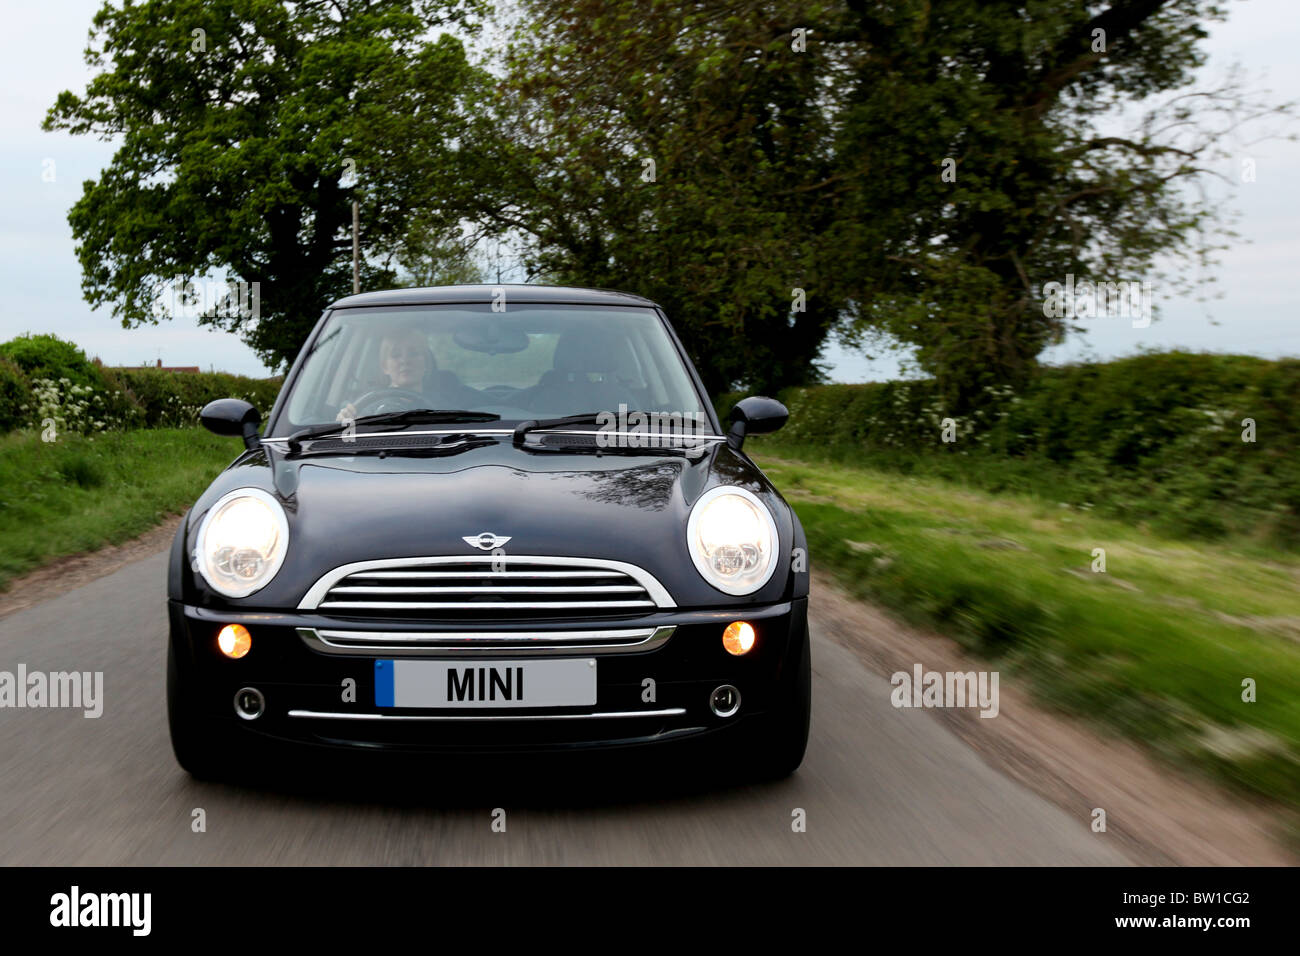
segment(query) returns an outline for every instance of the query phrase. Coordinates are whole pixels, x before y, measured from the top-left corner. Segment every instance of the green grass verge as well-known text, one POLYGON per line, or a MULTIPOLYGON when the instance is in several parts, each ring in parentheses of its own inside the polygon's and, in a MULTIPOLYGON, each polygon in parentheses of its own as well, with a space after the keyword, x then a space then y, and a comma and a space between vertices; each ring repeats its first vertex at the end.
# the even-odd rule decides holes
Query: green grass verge
POLYGON ((46 444, 36 432, 16 432, 0 437, 0 587, 6 587, 14 577, 57 558, 114 544, 141 534, 171 514, 186 510, 215 476, 242 449, 238 442, 197 428, 111 431, 91 437, 68 435, 46 444))
POLYGON ((1130 736, 1167 760, 1201 769, 1235 787, 1300 808, 1300 558, 1250 541, 1210 544, 1164 539, 1113 520, 1027 496, 997 496, 941 481, 833 464, 796 462, 760 453, 759 462, 795 507, 807 532, 813 564, 826 568, 853 593, 881 604, 915 623, 937 628, 1007 672, 1024 674, 1043 703, 1130 736), (1257 702, 1242 701, 1244 678, 1256 681, 1257 702), (1092 571, 1095 548, 1105 549, 1106 573, 1092 571))
MULTIPOLYGON (((1132 524, 1142 523, 1160 535, 1198 540, 1232 540, 1247 536, 1300 555, 1300 359, 1263 360, 1256 357, 1176 352, 1148 352, 1107 362, 1040 368, 1014 395, 1009 388, 990 390, 962 416, 947 409, 939 384, 932 379, 783 389, 777 396, 790 409, 790 422, 777 433, 755 437, 754 450, 793 460, 821 460, 953 482, 996 494, 1025 493, 1056 502, 1090 506, 1094 512, 1132 524)), ((724 417, 738 394, 719 396, 716 403, 724 417)))

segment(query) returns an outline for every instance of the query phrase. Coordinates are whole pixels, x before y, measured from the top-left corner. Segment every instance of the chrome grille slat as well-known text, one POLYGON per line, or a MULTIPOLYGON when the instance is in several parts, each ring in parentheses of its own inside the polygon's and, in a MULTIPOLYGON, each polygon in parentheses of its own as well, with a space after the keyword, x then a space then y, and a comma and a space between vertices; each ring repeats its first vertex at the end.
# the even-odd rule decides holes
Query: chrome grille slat
POLYGON ((622 653, 654 650, 667 642, 677 628, 670 626, 610 629, 542 631, 438 631, 432 632, 357 630, 345 630, 334 628, 297 628, 299 636, 312 650, 331 655, 371 655, 440 657, 470 655, 475 657, 565 655, 581 652, 622 653))
POLYGON ((492 643, 540 644, 551 646, 586 643, 592 641, 641 643, 653 634, 654 628, 589 631, 521 632, 409 632, 347 631, 335 629, 317 629, 317 633, 324 639, 334 643, 367 646, 377 642, 423 646, 458 646, 469 641, 492 643))
MULTIPOLYGON (((573 594, 644 593, 644 589, 637 585, 610 585, 608 586, 554 587, 530 586, 515 586, 483 588, 485 592, 493 594, 554 594, 558 595, 573 594)), ((474 590, 465 588, 376 585, 350 585, 333 587, 329 594, 360 593, 393 594, 463 594, 474 590)))
MULTIPOLYGON (((482 571, 412 571, 374 571, 353 573, 349 578, 380 579, 481 579, 482 571)), ((493 577, 511 579, 534 578, 602 578, 619 577, 619 571, 574 571, 501 571, 493 572, 493 577)))

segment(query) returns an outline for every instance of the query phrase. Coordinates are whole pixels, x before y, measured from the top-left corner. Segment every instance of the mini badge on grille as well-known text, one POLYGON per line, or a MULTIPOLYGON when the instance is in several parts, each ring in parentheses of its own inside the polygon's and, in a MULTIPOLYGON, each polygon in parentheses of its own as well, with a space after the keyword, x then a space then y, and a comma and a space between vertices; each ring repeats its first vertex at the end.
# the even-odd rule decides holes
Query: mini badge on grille
POLYGON ((504 546, 512 538, 508 536, 498 536, 489 532, 483 532, 476 536, 466 536, 462 538, 467 544, 485 551, 491 551, 504 546))

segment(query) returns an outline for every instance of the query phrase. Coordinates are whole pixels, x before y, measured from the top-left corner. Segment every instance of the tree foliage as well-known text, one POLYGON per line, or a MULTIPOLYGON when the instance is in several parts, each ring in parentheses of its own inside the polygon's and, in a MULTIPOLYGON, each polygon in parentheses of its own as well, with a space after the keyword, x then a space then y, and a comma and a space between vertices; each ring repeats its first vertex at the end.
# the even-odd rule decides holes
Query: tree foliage
POLYGON ((950 0, 944 3, 852 4, 820 25, 823 41, 851 49, 855 75, 844 116, 844 144, 868 160, 870 175, 856 179, 851 216, 868 216, 888 206, 903 216, 881 247, 860 249, 846 268, 863 278, 861 294, 851 304, 855 330, 883 331, 916 348, 920 365, 940 378, 948 403, 959 411, 993 385, 1024 382, 1043 348, 1073 330, 1069 317, 1044 314, 1041 286, 1073 276, 1099 283, 1144 278, 1161 254, 1210 260, 1219 237, 1217 211, 1197 194, 1229 132, 1258 109, 1237 85, 1191 92, 1207 21, 1222 18, 1221 4, 1207 0, 1129 0, 1084 4, 1062 0, 950 0))
POLYGON ((121 139, 117 156, 71 211, 89 301, 112 304, 125 325, 152 321, 160 282, 217 271, 262 285, 262 321, 213 312, 206 320, 239 333, 273 363, 291 358, 323 304, 350 289, 350 202, 360 201, 366 288, 406 281, 461 281, 482 275, 471 246, 480 239, 522 244, 530 278, 638 291, 665 305, 711 390, 775 388, 817 381, 821 351, 832 334, 856 344, 875 334, 911 346, 955 413, 979 402, 987 387, 1024 381, 1045 346, 1071 331, 1070 318, 1044 314, 1041 286, 1067 277, 1109 282, 1139 279, 1164 255, 1212 256, 1217 212, 1183 184, 1203 183, 1228 134, 1269 109, 1233 85, 1194 90, 1207 23, 1224 15, 1219 0, 696 0, 520 0, 487 69, 469 66, 458 41, 431 33, 444 24, 475 22, 480 9, 438 0, 148 0, 99 11, 88 57, 100 71, 82 96, 61 93, 45 125, 121 139))
POLYGON ((825 108, 827 68, 817 52, 795 54, 786 24, 794 20, 798 6, 752 17, 744 6, 542 0, 527 3, 506 60, 507 80, 486 89, 467 139, 487 176, 466 178, 466 216, 485 227, 522 234, 531 241, 529 267, 534 277, 641 292, 666 306, 710 389, 742 380, 762 389, 816 378, 815 360, 838 313, 834 249, 844 232, 858 228, 843 215, 843 174, 835 174, 834 113, 825 108))
POLYGON ((940 377, 950 404, 964 408, 990 384, 1024 380, 1044 346, 1069 331, 1069 320, 1043 315, 1039 289, 1068 275, 1110 281, 1137 279, 1161 253, 1207 256, 1213 249, 1214 211, 1180 184, 1205 178, 1208 159, 1234 125, 1256 107, 1235 87, 1189 93, 1207 23, 1223 13, 1213 0, 1124 0, 1085 4, 1070 0, 892 0, 801 3, 724 0, 696 3, 526 0, 506 62, 507 80, 478 114, 476 147, 492 174, 468 204, 473 219, 531 237, 534 274, 642 291, 669 307, 710 386, 770 388, 812 380, 828 333, 884 333, 915 348, 922 367, 940 377), (1110 128, 1137 103, 1148 109, 1131 135, 1116 135, 1110 128), (791 312, 795 288, 806 290, 807 312, 791 312), (655 182, 641 179, 645 160, 655 161, 655 182))
POLYGON ((64 91, 48 113, 44 128, 90 133, 121 143, 111 164, 96 181, 87 182, 69 217, 77 241, 86 298, 94 305, 109 303, 125 327, 159 321, 158 304, 174 281, 216 275, 260 285, 260 320, 228 309, 212 309, 200 320, 238 333, 272 366, 290 362, 326 303, 351 291, 351 203, 359 202, 363 281, 369 286, 391 284, 394 272, 381 264, 407 233, 411 208, 424 208, 436 215, 434 175, 450 166, 459 122, 458 97, 471 74, 460 42, 447 35, 429 39, 429 29, 467 19, 466 7, 419 0, 222 0, 128 0, 119 8, 107 2, 95 17, 86 60, 100 70, 82 95, 64 91))

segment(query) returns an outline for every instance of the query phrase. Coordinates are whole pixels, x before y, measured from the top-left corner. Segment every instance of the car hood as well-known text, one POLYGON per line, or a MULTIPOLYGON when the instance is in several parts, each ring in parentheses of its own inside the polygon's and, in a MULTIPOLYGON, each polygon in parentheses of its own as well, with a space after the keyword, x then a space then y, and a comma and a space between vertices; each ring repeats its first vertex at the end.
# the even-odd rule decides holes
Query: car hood
POLYGON ((240 487, 257 487, 275 494, 284 506, 290 527, 290 547, 280 572, 264 589, 242 600, 221 599, 193 580, 193 598, 213 606, 291 610, 322 575, 344 564, 385 558, 484 555, 463 539, 487 533, 511 539, 503 546, 507 556, 543 555, 600 558, 637 564, 658 578, 681 608, 780 601, 789 577, 781 563, 764 589, 744 599, 721 594, 699 576, 687 551, 685 530, 691 507, 706 490, 717 485, 739 485, 758 495, 772 512, 780 539, 779 555, 789 556, 793 535, 789 509, 759 469, 745 456, 716 441, 693 458, 681 455, 530 452, 494 440, 447 457, 352 455, 309 455, 299 458, 265 448, 242 456, 216 480, 192 510, 188 521, 186 554, 192 554, 201 517, 221 495, 240 487))

